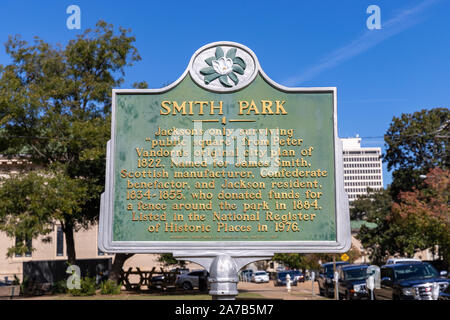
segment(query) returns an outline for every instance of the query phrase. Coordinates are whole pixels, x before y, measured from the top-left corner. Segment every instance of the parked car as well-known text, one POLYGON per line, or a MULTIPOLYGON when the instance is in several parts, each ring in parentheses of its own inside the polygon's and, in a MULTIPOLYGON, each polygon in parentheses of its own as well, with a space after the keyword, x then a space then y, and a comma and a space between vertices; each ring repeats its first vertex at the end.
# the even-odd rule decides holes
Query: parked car
POLYGON ((158 275, 156 276, 152 276, 152 278, 150 280, 152 286, 161 287, 164 283, 165 279, 164 275, 158 275))
POLYGON ((206 283, 208 283, 209 274, 210 273, 205 270, 198 270, 178 275, 176 279, 176 285, 181 288, 185 290, 191 290, 197 287, 200 287, 200 283, 199 281, 201 277, 205 278, 206 283))
MULTIPOLYGON (((333 266, 333 262, 329 262, 321 265, 318 276, 316 276, 316 281, 318 282, 319 292, 320 296, 333 297, 334 295, 334 280, 333 282, 334 275, 333 266)), ((336 270, 340 266, 345 265, 350 263, 339 260, 336 264, 336 270)))
POLYGON ((368 299, 369 295, 366 287, 367 271, 368 265, 364 264, 352 264, 350 265, 342 265, 338 268, 339 276, 339 284, 338 288, 339 292, 339 299, 352 300, 368 299))
POLYGON ((392 264, 405 263, 419 263, 423 262, 419 259, 411 258, 392 258, 387 260, 386 265, 392 264))
POLYGON ((303 273, 301 271, 297 270, 292 270, 294 271, 290 271, 291 275, 291 277, 294 276, 298 283, 299 282, 305 282, 305 277, 303 273))
POLYGON ((268 283, 269 281, 269 274, 265 271, 255 271, 257 272, 253 273, 251 281, 257 283, 268 283))
POLYGON ((401 263, 386 265, 381 267, 381 285, 380 289, 374 289, 374 296, 376 300, 432 300, 433 286, 434 283, 438 284, 440 291, 446 290, 450 281, 449 279, 442 277, 434 267, 427 263, 416 263, 400 264, 401 263))
POLYGON ((274 281, 274 285, 277 286, 286 286, 287 280, 287 276, 289 273, 290 277, 291 285, 293 286, 297 286, 297 281, 290 271, 280 271, 282 272, 277 272, 276 277, 276 278, 274 281))

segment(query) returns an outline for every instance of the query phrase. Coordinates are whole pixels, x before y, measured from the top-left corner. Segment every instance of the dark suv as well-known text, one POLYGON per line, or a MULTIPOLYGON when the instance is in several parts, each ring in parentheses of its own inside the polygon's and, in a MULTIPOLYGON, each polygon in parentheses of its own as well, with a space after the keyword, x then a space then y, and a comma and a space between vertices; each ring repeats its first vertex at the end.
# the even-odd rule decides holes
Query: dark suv
POLYGON ((343 265, 339 267, 339 299, 353 300, 356 299, 368 299, 369 297, 368 292, 366 287, 367 271, 368 265, 364 264, 354 264, 352 265, 343 265))
POLYGON ((380 300, 386 299, 391 300, 432 300, 433 284, 436 283, 439 287, 440 291, 444 291, 447 287, 450 280, 441 277, 434 267, 427 263, 415 263, 413 264, 398 264, 386 265, 381 267, 381 285, 380 289, 375 289, 374 292, 375 299, 380 300))
MULTIPOLYGON (((325 263, 321 265, 317 279, 319 290, 319 294, 323 296, 324 295, 328 297, 333 297, 334 295, 334 284, 333 277, 334 279, 333 266, 333 262, 328 262, 330 263, 325 263)), ((340 266, 349 264, 347 263, 349 262, 338 261, 340 262, 336 262, 336 269, 340 266)))
POLYGON ((297 279, 292 271, 281 271, 276 274, 276 277, 274 281, 274 286, 286 286, 287 280, 287 275, 289 274, 292 287, 293 286, 297 286, 297 279))

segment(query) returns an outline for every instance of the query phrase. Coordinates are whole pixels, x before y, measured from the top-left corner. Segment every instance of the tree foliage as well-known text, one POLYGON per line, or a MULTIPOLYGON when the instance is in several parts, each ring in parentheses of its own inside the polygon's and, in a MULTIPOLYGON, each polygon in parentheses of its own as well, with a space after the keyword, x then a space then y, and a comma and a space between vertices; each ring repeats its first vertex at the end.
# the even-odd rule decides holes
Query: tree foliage
MULTIPOLYGON (((341 261, 341 254, 317 253, 310 254, 288 253, 278 253, 274 255, 272 260, 280 262, 292 269, 313 270, 318 270, 320 267, 320 263, 323 263, 333 261, 333 256, 336 261, 341 261)), ((349 257, 349 262, 352 263, 361 257, 361 253, 359 251, 356 247, 352 246, 350 250, 346 253, 349 257)))
POLYGON ((369 252, 372 262, 376 264, 383 264, 389 256, 397 255, 411 257, 419 250, 424 250, 430 248, 434 251, 435 245, 439 246, 442 258, 448 261, 449 233, 449 216, 448 212, 449 190, 449 171, 436 168, 428 172, 428 178, 424 181, 425 187, 411 191, 400 191, 397 201, 393 201, 388 190, 381 190, 359 198, 353 202, 352 214, 363 218, 368 221, 377 224, 376 228, 371 229, 363 225, 359 231, 357 238, 361 240, 362 244, 369 252))
POLYGON ((368 188, 367 193, 363 195, 359 195, 357 199, 353 201, 350 210, 350 220, 363 220, 367 221, 372 222, 381 216, 384 216, 383 212, 385 213, 390 210, 392 203, 392 198, 389 193, 384 190, 376 190, 368 188))
MULTIPOLYGON (((46 235, 53 231, 53 224, 59 222, 65 228, 66 221, 70 221, 76 219, 82 220, 82 207, 87 198, 87 188, 80 180, 71 178, 66 176, 62 173, 48 172, 41 170, 19 175, 17 174, 7 178, 3 178, 1 182, 0 195, 0 230, 4 231, 10 237, 17 237, 21 239, 31 239, 36 238, 41 235, 46 235)), ((25 254, 29 249, 24 241, 8 249, 8 256, 15 254, 25 254)))
POLYGON ((399 242, 400 239, 411 240, 411 244, 415 244, 414 240, 404 236, 405 234, 401 227, 395 224, 390 221, 391 210, 393 203, 389 190, 390 189, 374 191, 358 198, 352 204, 351 213, 353 217, 362 217, 364 221, 375 223, 376 227, 372 229, 363 224, 358 233, 357 237, 361 242, 363 247, 367 249, 370 256, 370 260, 374 263, 380 265, 384 263, 387 256, 397 253, 404 252, 403 248, 405 245, 399 242))
POLYGON ((163 265, 167 267, 172 266, 177 266, 182 267, 182 268, 186 266, 186 262, 183 260, 178 260, 174 258, 172 253, 161 253, 158 258, 158 262, 163 263, 163 265))
MULTIPOLYGON (((23 156, 39 167, 52 171, 51 175, 59 175, 62 189, 75 180, 86 190, 83 201, 77 202, 79 214, 75 215, 64 213, 57 214, 56 220, 63 216, 69 259, 73 263, 75 259, 72 229, 81 226, 86 227, 98 218, 100 195, 104 187, 106 143, 110 137, 111 90, 124 82, 124 69, 140 59, 134 44, 135 38, 129 35, 130 31, 119 27, 119 32, 115 32, 112 25, 99 21, 94 29, 88 29, 76 38, 68 42, 66 46, 52 45, 36 37, 31 45, 18 36, 10 37, 6 45, 6 51, 12 61, 9 65, 0 67, 0 153, 9 156, 23 156)), ((40 230, 39 221, 28 227, 40 230)), ((21 202, 19 197, 11 193, 12 201, 21 202)), ((36 194, 40 189, 34 189, 29 191, 36 194)), ((14 216, 21 212, 9 212, 14 216)), ((37 179, 35 175, 29 179, 37 179)))
POLYGON ((411 254, 418 249, 424 249, 431 248, 434 253, 436 245, 440 257, 450 266, 450 216, 449 212, 450 194, 450 171, 436 168, 429 171, 425 180, 426 187, 409 191, 401 192, 399 196, 399 202, 393 204, 392 211, 389 221, 398 225, 403 229, 410 239, 414 239, 414 245, 405 248, 405 251, 411 254))
POLYGON ((373 193, 366 197, 361 197, 353 202, 352 218, 361 219, 376 223, 377 227, 372 230, 363 225, 357 235, 364 247, 368 249, 373 263, 382 264, 390 256, 396 255, 405 256, 412 256, 419 250, 434 248, 438 244, 441 257, 448 261, 448 179, 449 161, 450 113, 448 108, 434 108, 394 117, 390 126, 385 136, 386 148, 384 159, 388 166, 388 170, 393 170, 393 181, 387 190, 373 193), (427 180, 422 178, 425 174, 429 174, 427 180))
POLYGON ((444 169, 448 169, 450 162, 449 142, 450 132, 450 112, 448 108, 435 108, 428 110, 423 110, 409 114, 403 114, 399 117, 394 117, 388 130, 385 135, 386 151, 384 157, 387 167, 389 171, 393 170, 393 181, 391 187, 391 193, 394 198, 402 191, 410 191, 414 187, 419 187, 423 184, 419 176, 425 174, 431 169, 437 167, 444 169))

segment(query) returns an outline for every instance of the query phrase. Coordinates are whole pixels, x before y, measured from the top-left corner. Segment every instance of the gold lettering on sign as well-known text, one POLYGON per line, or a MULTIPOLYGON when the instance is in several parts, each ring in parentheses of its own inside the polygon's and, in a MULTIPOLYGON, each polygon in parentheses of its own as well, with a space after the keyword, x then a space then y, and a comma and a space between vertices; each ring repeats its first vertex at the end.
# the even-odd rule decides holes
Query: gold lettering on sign
MULTIPOLYGON (((160 115, 171 115, 175 116, 178 115, 187 116, 198 115, 203 116, 205 113, 205 109, 209 107, 209 115, 223 115, 223 101, 203 101, 199 100, 193 101, 171 101, 165 100, 161 102, 160 115)), ((268 100, 260 100, 255 102, 255 100, 240 100, 238 103, 238 115, 287 115, 288 113, 285 108, 286 101, 274 100, 276 101, 268 100)), ((250 119, 246 121, 255 121, 250 119)), ((218 119, 210 119, 216 121, 218 119)), ((232 121, 240 121, 235 119, 232 121)))
POLYGON ((329 190, 323 186, 334 178, 330 169, 317 164, 320 159, 318 152, 322 152, 322 144, 313 143, 294 128, 270 128, 264 124, 264 120, 272 124, 288 115, 289 107, 286 100, 264 97, 243 99, 232 102, 199 97, 183 100, 173 100, 168 96, 160 104, 159 115, 164 116, 146 134, 144 139, 128 146, 132 151, 126 155, 126 166, 119 168, 115 177, 120 181, 124 200, 121 205, 124 218, 134 226, 142 226, 142 232, 156 241, 160 238, 181 241, 213 241, 286 240, 285 233, 302 233, 310 226, 322 226, 323 202, 329 200, 329 190), (174 156, 191 156, 178 148, 190 143, 191 151, 196 155, 180 162, 174 161, 174 156), (177 128, 174 123, 188 123, 199 122, 204 126, 194 125, 190 128, 177 128), (242 142, 246 149, 241 150, 230 143, 230 138, 242 142), (175 139, 174 135, 192 138, 191 143, 175 139), (179 122, 175 117, 184 117, 179 122), (206 161, 207 156, 214 159, 206 161), (271 168, 276 164, 277 170, 271 168))

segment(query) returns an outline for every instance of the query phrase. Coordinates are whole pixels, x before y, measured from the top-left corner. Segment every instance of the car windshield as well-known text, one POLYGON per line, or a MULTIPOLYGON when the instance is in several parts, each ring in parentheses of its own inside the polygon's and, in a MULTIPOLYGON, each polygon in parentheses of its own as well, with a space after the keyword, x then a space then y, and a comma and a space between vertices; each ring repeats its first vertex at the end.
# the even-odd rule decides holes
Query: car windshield
POLYGON ((265 275, 268 273, 264 272, 256 272, 255 275, 258 276, 265 275))
POLYGON ((344 270, 345 278, 347 280, 363 280, 367 278, 367 267, 363 267, 365 268, 354 268, 346 270, 344 270))
POLYGON ((286 278, 286 277, 288 273, 289 272, 281 272, 277 274, 277 275, 279 279, 283 279, 286 278))
POLYGON ((395 278, 399 280, 416 279, 429 278, 438 277, 439 275, 437 271, 430 265, 426 264, 410 264, 406 265, 401 265, 397 266, 394 270, 395 274, 395 278))

